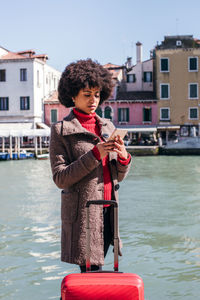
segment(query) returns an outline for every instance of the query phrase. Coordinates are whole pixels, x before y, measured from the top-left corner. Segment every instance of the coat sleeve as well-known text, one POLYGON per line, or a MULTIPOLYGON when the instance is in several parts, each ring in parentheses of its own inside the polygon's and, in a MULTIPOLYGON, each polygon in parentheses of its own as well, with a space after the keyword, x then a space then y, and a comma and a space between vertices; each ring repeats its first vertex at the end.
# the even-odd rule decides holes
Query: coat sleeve
POLYGON ((62 189, 68 188, 78 182, 96 168, 100 163, 93 154, 92 150, 89 151, 81 156, 75 161, 71 163, 67 159, 67 155, 65 146, 63 142, 62 137, 59 132, 58 126, 54 125, 51 127, 50 148, 50 155, 51 167, 54 181, 57 186, 62 189))
POLYGON ((131 165, 132 159, 131 159, 128 165, 123 165, 117 160, 116 164, 117 168, 118 180, 119 182, 123 180, 127 175, 130 169, 131 165))
MULTIPOLYGON (((132 161, 132 157, 130 160, 128 164, 129 165, 122 165, 118 159, 116 157, 117 156, 115 152, 114 156, 115 155, 117 174, 117 178, 118 182, 122 181, 127 175, 130 169, 132 161)), ((114 124, 110 121, 106 120, 106 121, 108 124, 110 132, 112 133, 115 128, 114 124)))

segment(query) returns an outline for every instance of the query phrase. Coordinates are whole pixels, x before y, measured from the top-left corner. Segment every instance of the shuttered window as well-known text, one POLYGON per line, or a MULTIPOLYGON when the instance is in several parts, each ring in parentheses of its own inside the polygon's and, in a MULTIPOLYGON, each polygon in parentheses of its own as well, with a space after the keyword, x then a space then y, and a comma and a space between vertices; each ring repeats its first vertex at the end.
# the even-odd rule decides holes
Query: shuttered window
POLYGON ((196 57, 189 57, 189 71, 198 71, 198 58, 196 57))
POLYGON ((134 74, 127 74, 127 83, 132 83, 136 82, 136 75, 134 74))
POLYGON ((160 98, 163 99, 169 99, 169 84, 161 84, 160 87, 160 98))
POLYGON ((20 97, 20 110, 29 110, 30 108, 30 97, 20 97))
POLYGON ((163 120, 169 120, 170 118, 170 112, 169 108, 161 108, 160 111, 160 119, 163 120))
POLYGON ((198 119, 198 108, 190 108, 189 111, 189 119, 198 119))
POLYGON ((112 111, 110 107, 108 106, 106 107, 105 108, 105 112, 104 110, 105 114, 105 118, 110 119, 112 119, 111 112, 112 114, 112 111))
POLYGON ((96 110, 96 114, 101 117, 102 117, 102 110, 99 106, 96 110))
POLYGON ((129 122, 129 108, 118 108, 118 122, 129 122))
POLYGON ((152 82, 152 72, 144 72, 144 82, 152 82))
POLYGON ((1 112, 3 110, 9 110, 9 98, 7 97, 0 97, 0 108, 1 112))
POLYGON ((143 111, 143 122, 151 122, 152 120, 152 109, 150 107, 146 107, 146 109, 144 106, 143 111))
POLYGON ((57 122, 57 109, 52 109, 51 112, 51 123, 53 123, 57 122))
POLYGON ((193 84, 189 84, 189 98, 193 99, 191 98, 193 98, 197 99, 198 97, 198 84, 194 83, 193 84))
POLYGON ((20 69, 20 81, 27 81, 27 69, 20 69))
POLYGON ((167 58, 161 58, 160 61, 160 71, 163 72, 169 72, 169 59, 167 58))
POLYGON ((5 82, 6 80, 6 70, 4 69, 0 69, 0 82, 5 82))

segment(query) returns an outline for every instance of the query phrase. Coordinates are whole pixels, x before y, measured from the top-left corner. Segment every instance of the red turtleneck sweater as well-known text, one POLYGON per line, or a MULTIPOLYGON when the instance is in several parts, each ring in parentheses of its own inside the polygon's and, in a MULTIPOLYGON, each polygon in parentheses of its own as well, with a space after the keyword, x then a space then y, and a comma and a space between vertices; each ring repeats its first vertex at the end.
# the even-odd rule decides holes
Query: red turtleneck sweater
MULTIPOLYGON (((100 135, 100 130, 99 125, 96 118, 96 113, 91 114, 89 115, 82 113, 78 111, 74 108, 73 111, 76 117, 81 124, 85 129, 101 138, 102 142, 103 141, 100 135)), ((112 198, 112 184, 110 172, 109 167, 108 155, 102 159, 103 172, 104 184, 104 200, 111 200, 112 198)), ((92 151, 96 159, 100 160, 100 154, 97 147, 95 146, 92 151)), ((130 161, 130 154, 128 158, 129 159, 121 159, 118 157, 119 162, 124 165, 127 165, 130 161)))

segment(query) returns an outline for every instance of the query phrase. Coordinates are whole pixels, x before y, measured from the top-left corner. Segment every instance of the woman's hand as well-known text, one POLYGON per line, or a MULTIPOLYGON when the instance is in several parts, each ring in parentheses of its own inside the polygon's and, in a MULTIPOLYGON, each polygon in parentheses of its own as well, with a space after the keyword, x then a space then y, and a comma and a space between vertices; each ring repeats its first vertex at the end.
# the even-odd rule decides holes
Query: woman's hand
POLYGON ((115 147, 114 142, 115 141, 110 141, 106 142, 101 142, 96 145, 96 147, 97 147, 100 154, 101 159, 105 157, 109 152, 113 151, 114 147, 115 147))
POLYGON ((117 153, 121 159, 127 159, 128 157, 128 152, 127 152, 123 141, 121 137, 118 135, 119 136, 115 137, 114 142, 114 146, 115 146, 113 150, 113 151, 117 152, 117 153))

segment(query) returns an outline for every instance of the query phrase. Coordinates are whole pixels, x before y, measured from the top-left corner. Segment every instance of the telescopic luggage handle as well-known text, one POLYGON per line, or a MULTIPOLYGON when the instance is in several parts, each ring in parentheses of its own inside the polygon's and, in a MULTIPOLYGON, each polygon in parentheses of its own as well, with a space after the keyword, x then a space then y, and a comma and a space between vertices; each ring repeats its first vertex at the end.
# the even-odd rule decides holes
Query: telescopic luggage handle
POLYGON ((114 200, 90 200, 92 201, 88 201, 86 205, 86 223, 87 221, 86 228, 86 272, 90 271, 91 270, 90 255, 90 236, 89 217, 89 206, 92 205, 113 205, 114 207, 114 271, 118 271, 119 266, 118 255, 119 244, 118 227, 118 203, 114 200))

